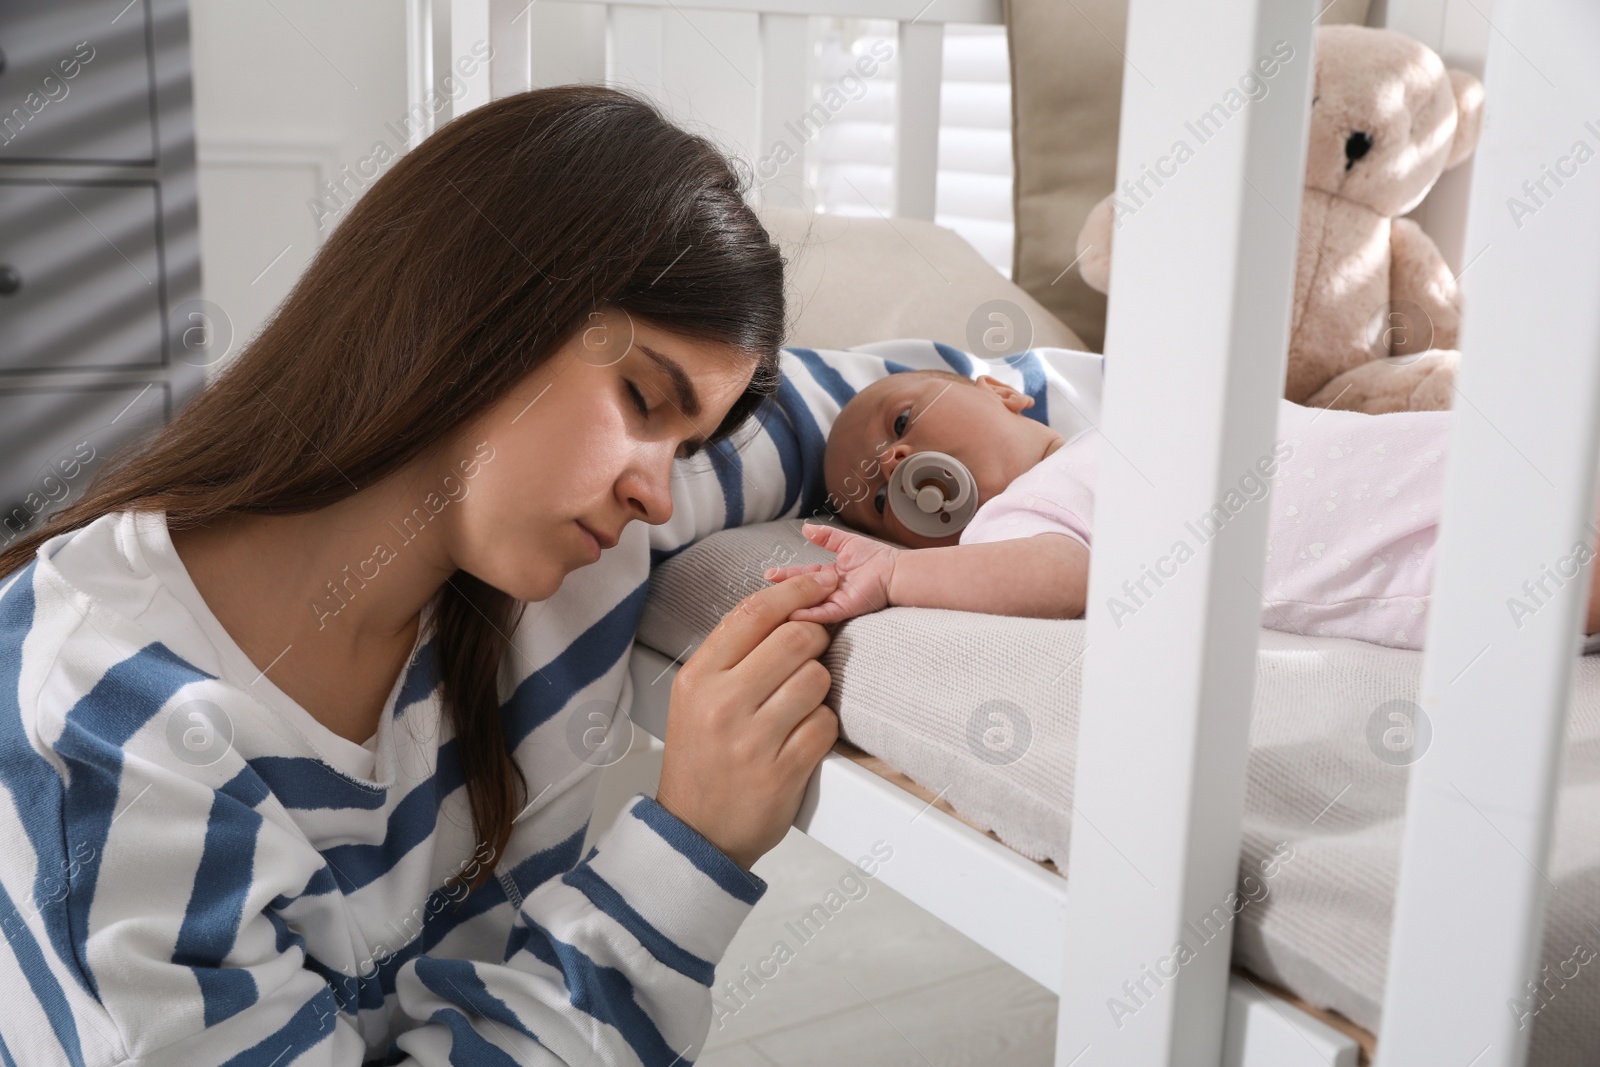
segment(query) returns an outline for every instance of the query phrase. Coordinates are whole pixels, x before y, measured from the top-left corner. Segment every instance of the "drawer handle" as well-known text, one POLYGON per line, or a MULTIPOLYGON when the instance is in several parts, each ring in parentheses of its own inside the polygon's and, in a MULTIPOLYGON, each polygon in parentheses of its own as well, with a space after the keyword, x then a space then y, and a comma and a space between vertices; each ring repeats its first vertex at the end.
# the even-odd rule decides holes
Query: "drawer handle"
POLYGON ((0 49, 0 73, 3 73, 6 65, 6 57, 4 51, 0 49))
POLYGON ((0 264, 0 296, 10 296, 19 291, 22 285, 22 279, 20 274, 15 268, 8 264, 0 264))

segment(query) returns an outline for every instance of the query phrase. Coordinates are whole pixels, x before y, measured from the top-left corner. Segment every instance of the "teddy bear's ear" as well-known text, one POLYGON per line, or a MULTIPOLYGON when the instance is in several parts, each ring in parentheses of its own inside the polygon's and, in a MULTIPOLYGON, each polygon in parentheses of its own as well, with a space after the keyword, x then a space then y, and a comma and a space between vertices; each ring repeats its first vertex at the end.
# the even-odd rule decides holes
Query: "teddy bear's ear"
POLYGON ((1082 279, 1089 287, 1101 293, 1108 292, 1112 238, 1115 218, 1115 192, 1105 197, 1092 208, 1077 236, 1075 244, 1076 259, 1082 279))
POLYGON ((1471 74, 1454 68, 1447 70, 1457 104, 1457 125, 1445 167, 1449 169, 1464 161, 1477 146, 1482 127, 1484 100, 1484 90, 1481 81, 1471 74))

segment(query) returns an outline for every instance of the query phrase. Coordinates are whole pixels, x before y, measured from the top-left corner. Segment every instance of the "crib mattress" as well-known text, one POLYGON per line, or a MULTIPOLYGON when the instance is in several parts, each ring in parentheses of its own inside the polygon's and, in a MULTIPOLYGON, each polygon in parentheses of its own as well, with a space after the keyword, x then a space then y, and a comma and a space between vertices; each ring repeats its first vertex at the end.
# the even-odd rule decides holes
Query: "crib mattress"
MULTIPOLYGON (((914 780, 885 761, 842 739, 836 742, 832 751, 957 820, 983 833, 1001 845, 1006 844, 993 830, 972 820, 956 809, 940 794, 914 780)), ((1334 1011, 1313 1005, 1289 991, 1265 981, 1258 975, 1251 975, 1253 982, 1355 1040, 1360 1048, 1360 1065, 1370 1064, 1375 1054, 1376 1036, 1334 1011)), ((1035 863, 1059 877, 1062 871, 1049 859, 1034 859, 1035 863)), ((1234 970, 1243 971, 1235 962, 1234 970)))
MULTIPOLYGON (((1240 871, 1257 872, 1282 841, 1295 851, 1235 921, 1234 963, 1318 1007, 1333 1009, 1374 1033, 1379 1026, 1408 775, 1407 765, 1381 758, 1368 739, 1369 721, 1386 701, 1416 699, 1423 653, 1344 639, 1310 638, 1262 629, 1253 705, 1240 871)), ((824 660, 834 679, 828 702, 839 714, 843 738, 947 799, 960 816, 1027 856, 1066 871, 1085 623, 915 608, 892 608, 839 626, 824 660), (979 738, 985 727, 1008 719, 1018 724, 1008 736, 979 738)), ((1600 951, 1600 656, 1583 656, 1577 662, 1562 769, 1541 960, 1555 970, 1580 945, 1600 951)), ((768 584, 759 576, 768 565, 831 559, 799 534, 800 519, 721 530, 655 567, 637 639, 671 657, 700 642, 739 599, 768 584)), ((1534 1017, 1529 1062, 1534 1067, 1600 1063, 1600 977, 1584 967, 1534 1017)))

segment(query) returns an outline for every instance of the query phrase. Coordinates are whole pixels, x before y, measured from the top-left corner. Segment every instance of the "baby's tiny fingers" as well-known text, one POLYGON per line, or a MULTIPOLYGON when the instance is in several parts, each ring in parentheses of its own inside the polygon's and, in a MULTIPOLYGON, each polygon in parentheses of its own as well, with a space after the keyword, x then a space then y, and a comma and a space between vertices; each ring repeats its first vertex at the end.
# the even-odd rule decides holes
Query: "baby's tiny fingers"
POLYGON ((808 565, 794 565, 782 567, 769 567, 764 571, 763 576, 770 581, 779 582, 796 575, 814 572, 821 568, 822 564, 812 564, 808 565))
POLYGON ((840 614, 840 605, 830 599, 818 604, 803 608, 799 608, 792 612, 790 618, 799 621, 808 621, 822 623, 836 622, 840 614))
POLYGON ((797 609, 788 617, 793 621, 802 621, 828 625, 844 621, 851 617, 851 613, 841 605, 830 600, 808 608, 797 609))
POLYGON ((833 550, 830 543, 837 539, 841 541, 845 540, 845 532, 835 525, 816 523, 808 523, 803 525, 802 530, 803 535, 821 547, 833 550))

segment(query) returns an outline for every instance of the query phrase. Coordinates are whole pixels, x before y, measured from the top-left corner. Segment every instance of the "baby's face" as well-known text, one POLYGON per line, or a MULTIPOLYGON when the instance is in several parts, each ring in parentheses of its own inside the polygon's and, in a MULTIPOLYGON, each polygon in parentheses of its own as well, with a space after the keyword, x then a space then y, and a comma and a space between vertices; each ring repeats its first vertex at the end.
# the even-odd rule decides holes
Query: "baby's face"
POLYGON ((828 437, 823 474, 830 499, 850 527, 910 548, 933 547, 957 544, 960 532, 933 539, 913 532, 902 524, 887 505, 886 483, 898 463, 918 451, 939 451, 951 455, 967 467, 976 481, 980 506, 1043 458, 1060 435, 1044 424, 1022 414, 1034 399, 986 375, 972 385, 933 375, 903 372, 887 376, 862 390, 841 411, 828 437))

